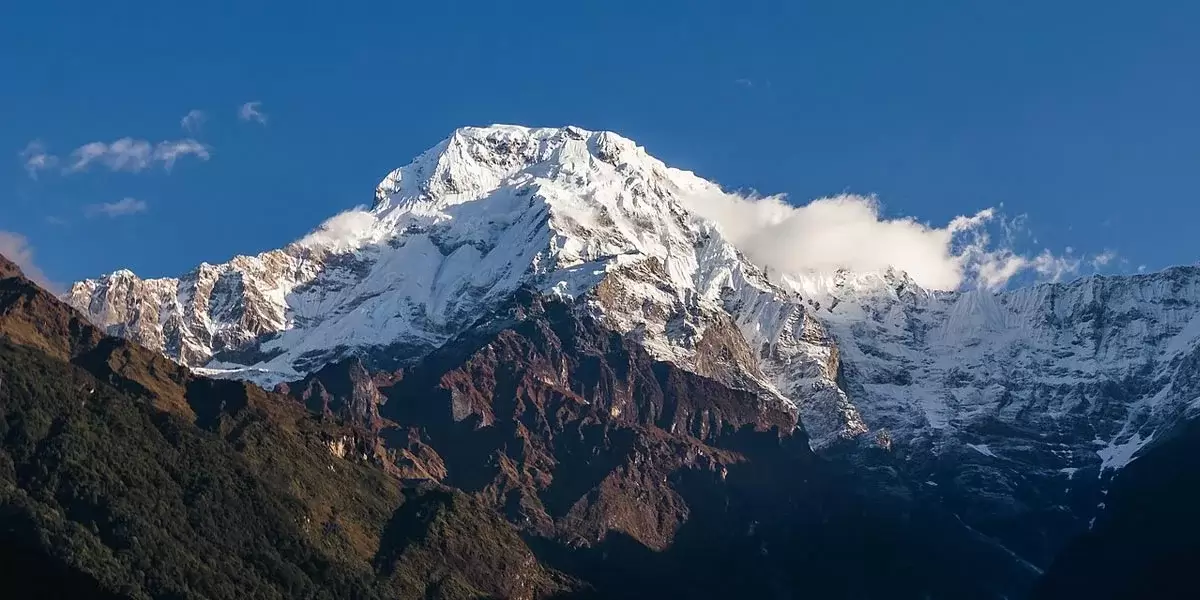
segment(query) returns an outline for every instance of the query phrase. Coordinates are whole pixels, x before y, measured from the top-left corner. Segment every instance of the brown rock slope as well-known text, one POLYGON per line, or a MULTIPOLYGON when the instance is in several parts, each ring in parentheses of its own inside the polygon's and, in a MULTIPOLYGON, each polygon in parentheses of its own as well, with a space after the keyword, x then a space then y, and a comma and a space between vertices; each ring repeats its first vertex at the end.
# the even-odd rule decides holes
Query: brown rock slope
POLYGON ((519 528, 543 562, 588 582, 597 594, 610 597, 788 597, 816 593, 821 597, 970 597, 995 591, 1019 595, 1036 574, 949 515, 916 504, 908 488, 894 476, 887 490, 860 480, 817 458, 791 409, 750 392, 735 389, 651 358, 638 344, 610 331, 567 304, 523 291, 506 307, 410 370, 369 375, 357 358, 333 365, 291 389, 343 390, 322 399, 321 406, 358 407, 347 414, 379 414, 378 454, 407 477, 426 477, 468 494, 519 528))

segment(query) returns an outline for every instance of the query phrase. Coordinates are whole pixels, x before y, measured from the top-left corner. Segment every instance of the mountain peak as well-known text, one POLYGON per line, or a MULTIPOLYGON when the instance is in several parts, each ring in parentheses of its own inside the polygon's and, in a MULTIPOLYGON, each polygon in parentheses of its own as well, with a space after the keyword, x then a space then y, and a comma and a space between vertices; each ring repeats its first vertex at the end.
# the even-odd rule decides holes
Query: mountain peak
POLYGON ((553 169, 580 169, 597 160, 611 162, 624 153, 639 153, 644 157, 649 158, 635 143, 612 132, 593 132, 574 126, 555 128, 537 128, 498 124, 485 127, 465 127, 455 130, 452 135, 423 153, 406 166, 393 170, 376 186, 375 211, 381 212, 398 204, 432 200, 444 205, 475 199, 500 185, 502 181, 532 167, 543 166, 538 171, 546 173, 553 169))

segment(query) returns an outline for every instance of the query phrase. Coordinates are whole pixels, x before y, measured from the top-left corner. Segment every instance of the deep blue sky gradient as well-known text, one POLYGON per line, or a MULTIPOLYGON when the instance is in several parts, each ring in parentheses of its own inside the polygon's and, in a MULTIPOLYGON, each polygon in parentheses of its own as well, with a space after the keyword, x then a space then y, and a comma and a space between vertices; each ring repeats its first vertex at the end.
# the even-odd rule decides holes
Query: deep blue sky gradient
POLYGON ((1009 216, 1027 213, 1039 248, 1119 251, 1124 270, 1192 262, 1199 257, 1200 121, 1200 3, 1177 1, 739 2, 617 0, 604 2, 55 2, 11 2, 0 9, 0 157, 0 229, 28 236, 47 275, 61 283, 127 266, 145 276, 178 274, 199 263, 281 246, 342 209, 370 202, 375 182, 460 126, 501 122, 614 130, 636 140, 658 157, 730 187, 788 194, 796 202, 844 191, 878 194, 888 213, 936 223, 1002 203, 1009 216), (155 141, 185 137, 178 120, 192 108, 210 113, 198 138, 213 148, 211 161, 183 158, 172 171, 27 175, 17 154, 34 138, 60 156, 87 142, 133 137, 155 141), (126 197, 146 201, 148 212, 112 219, 85 215, 85 206, 126 197), (267 126, 237 120, 238 105, 261 100, 267 126))

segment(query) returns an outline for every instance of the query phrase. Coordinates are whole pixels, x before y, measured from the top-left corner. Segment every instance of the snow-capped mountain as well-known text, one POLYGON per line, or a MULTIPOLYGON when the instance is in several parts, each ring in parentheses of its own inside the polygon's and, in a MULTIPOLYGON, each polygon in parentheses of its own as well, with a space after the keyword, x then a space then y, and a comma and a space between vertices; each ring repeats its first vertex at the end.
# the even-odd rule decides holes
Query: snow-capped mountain
POLYGON ((184 277, 142 280, 127 270, 75 284, 66 299, 111 333, 128 337, 205 373, 245 378, 269 385, 295 379, 341 356, 367 352, 410 363, 460 334, 522 286, 573 299, 618 332, 635 336, 656 356, 732 384, 813 407, 812 430, 821 438, 859 433, 864 428, 836 383, 837 359, 833 343, 800 299, 779 289, 722 237, 716 226, 686 210, 684 199, 720 189, 691 173, 669 168, 629 140, 609 132, 494 126, 462 129, 406 166, 391 172, 378 187, 373 209, 340 214, 316 232, 280 250, 239 257, 219 266, 204 264, 184 277))
POLYGON ((295 380, 341 357, 359 355, 382 367, 408 365, 466 332, 522 287, 568 300, 612 329, 639 341, 654 357, 777 401, 798 413, 815 445, 889 448, 925 492, 961 508, 961 517, 1035 564, 1045 564, 1058 542, 1028 539, 1008 531, 1010 524, 1035 513, 1069 530, 1096 508, 1103 469, 1118 469, 1200 399, 1196 365, 1200 360, 1200 269, 1185 268, 1129 277, 1095 277, 1004 292, 936 292, 923 289, 902 273, 766 273, 746 259, 712 223, 689 210, 689 200, 719 191, 715 184, 663 164, 631 141, 609 132, 496 126, 462 129, 380 182, 372 209, 349 211, 285 248, 199 268, 179 278, 143 279, 126 270, 75 284, 65 298, 110 333, 133 339, 199 371, 271 384, 295 380))

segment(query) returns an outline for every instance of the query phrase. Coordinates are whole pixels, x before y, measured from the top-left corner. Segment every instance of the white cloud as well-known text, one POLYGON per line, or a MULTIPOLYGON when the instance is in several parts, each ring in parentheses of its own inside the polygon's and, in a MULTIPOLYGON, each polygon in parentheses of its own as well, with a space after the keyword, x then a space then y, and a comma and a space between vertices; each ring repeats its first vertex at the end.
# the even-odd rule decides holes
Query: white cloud
POLYGON ((987 289, 998 289, 1004 287, 1011 279, 1028 266, 1027 259, 1009 251, 1001 251, 992 258, 981 262, 976 269, 976 281, 979 287, 987 289))
POLYGON ((46 149, 40 140, 33 140, 26 147, 19 155, 24 163, 24 167, 31 178, 36 180, 40 171, 51 169, 55 167, 58 163, 58 158, 51 154, 47 153, 46 149))
POLYGON ((129 197, 126 197, 119 201, 108 203, 94 204, 86 207, 85 212, 90 216, 101 215, 112 218, 144 212, 149 208, 146 202, 129 197))
POLYGON ((1107 250, 1093 257, 1090 261, 1090 263, 1093 269, 1099 269, 1107 265, 1117 258, 1117 253, 1112 250, 1107 250))
POLYGON ((112 171, 140 172, 160 162, 168 172, 180 156, 193 155, 202 160, 208 160, 210 156, 210 147, 190 138, 152 144, 148 141, 126 137, 107 144, 103 142, 92 142, 81 146, 72 152, 72 164, 66 168, 66 172, 71 173, 87 170, 92 164, 100 164, 112 171))
POLYGON ((207 116, 202 110, 196 109, 191 109, 180 121, 180 125, 183 130, 190 132, 198 132, 207 118, 207 116))
POLYGON ((877 198, 846 194, 818 199, 800 206, 789 205, 782 196, 757 197, 717 192, 686 199, 689 206, 699 214, 716 222, 727 237, 754 262, 776 273, 831 273, 843 268, 858 271, 877 271, 892 267, 903 270, 918 284, 929 289, 948 290, 965 287, 1002 288, 1017 274, 1031 269, 1045 278, 1060 278, 1078 268, 1078 260, 1060 258, 1047 251, 1033 258, 1017 253, 1012 246, 1014 236, 1025 230, 1022 217, 1004 220, 993 207, 969 216, 958 216, 941 228, 906 217, 888 218, 882 215, 877 198), (998 229, 1004 234, 1001 243, 994 242, 991 229, 998 229))
POLYGON ((78 172, 86 169, 94 162, 100 162, 113 171, 127 170, 137 172, 149 166, 153 150, 151 144, 145 140, 136 140, 126 137, 109 144, 102 142, 92 142, 81 146, 72 152, 73 163, 67 168, 67 172, 78 172))
POLYGON ((49 290, 54 291, 59 287, 49 280, 44 273, 34 262, 34 252, 28 241, 23 235, 13 232, 0 230, 0 253, 19 267, 28 279, 49 290))
POLYGON ((316 229, 296 242, 299 245, 312 248, 316 247, 327 248, 331 250, 345 250, 359 246, 363 236, 369 234, 376 218, 363 207, 359 206, 353 209, 342 212, 327 220, 316 229))
POLYGON ((193 139, 187 139, 161 142, 155 147, 154 160, 162 162, 165 170, 170 171, 177 159, 190 154, 207 161, 210 157, 209 147, 193 139))
POLYGON ((261 111, 262 101, 251 101, 243 104, 239 107, 238 114, 239 119, 243 121, 254 121, 264 125, 267 123, 267 116, 261 111))
MULTIPOLYGON (((1068 256, 1055 256, 1049 250, 1045 250, 1032 260, 1030 264, 1041 277, 1052 282, 1057 282, 1067 277, 1078 273, 1082 260, 1068 256)), ((1068 246, 1068 252, 1072 251, 1068 246)))

